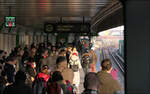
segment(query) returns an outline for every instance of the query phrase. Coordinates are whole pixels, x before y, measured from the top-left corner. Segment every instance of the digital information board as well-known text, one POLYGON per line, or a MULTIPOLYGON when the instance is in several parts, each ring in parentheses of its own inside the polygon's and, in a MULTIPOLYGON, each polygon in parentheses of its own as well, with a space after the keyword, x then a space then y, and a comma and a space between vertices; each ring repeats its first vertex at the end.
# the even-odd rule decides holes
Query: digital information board
POLYGON ((89 33, 90 31, 90 24, 86 23, 85 24, 79 23, 47 23, 44 25, 44 29, 45 33, 62 33, 60 32, 67 33, 89 33))
POLYGON ((10 16, 6 16, 5 19, 5 27, 7 28, 11 28, 16 27, 16 17, 10 16))

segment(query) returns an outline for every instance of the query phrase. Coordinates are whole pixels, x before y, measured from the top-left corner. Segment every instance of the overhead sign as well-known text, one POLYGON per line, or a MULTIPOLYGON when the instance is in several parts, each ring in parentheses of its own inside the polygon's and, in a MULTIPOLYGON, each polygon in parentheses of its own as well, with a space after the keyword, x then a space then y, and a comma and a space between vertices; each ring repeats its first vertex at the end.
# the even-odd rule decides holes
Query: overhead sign
POLYGON ((98 33, 81 33, 80 36, 98 36, 98 33))
POLYGON ((62 33, 60 32, 67 33, 86 33, 90 32, 90 24, 88 23, 83 24, 81 23, 46 23, 44 26, 44 31, 47 33, 62 33))
POLYGON ((16 17, 10 16, 6 16, 5 19, 5 27, 10 28, 16 27, 16 17))

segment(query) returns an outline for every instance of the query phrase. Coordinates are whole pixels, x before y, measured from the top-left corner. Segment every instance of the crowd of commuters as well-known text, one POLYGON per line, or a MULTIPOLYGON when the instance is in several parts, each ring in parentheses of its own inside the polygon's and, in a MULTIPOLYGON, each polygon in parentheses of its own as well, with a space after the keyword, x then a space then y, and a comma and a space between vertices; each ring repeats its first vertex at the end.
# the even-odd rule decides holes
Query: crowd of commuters
POLYGON ((112 65, 110 60, 108 59, 102 61, 101 65, 102 69, 100 72, 96 73, 95 68, 95 64, 97 63, 97 59, 96 55, 93 50, 87 50, 83 53, 81 54, 78 48, 73 45, 69 44, 68 43, 67 47, 59 45, 60 46, 54 46, 49 43, 47 45, 44 43, 36 44, 34 43, 30 46, 27 45, 23 48, 19 46, 13 49, 11 53, 8 55, 5 51, 1 50, 0 51, 0 94, 79 94, 80 76, 80 71, 83 69, 86 75, 84 81, 84 85, 85 91, 84 89, 83 94, 120 94, 117 92, 121 92, 121 88, 119 84, 116 79, 115 80, 112 74, 111 76, 112 65))

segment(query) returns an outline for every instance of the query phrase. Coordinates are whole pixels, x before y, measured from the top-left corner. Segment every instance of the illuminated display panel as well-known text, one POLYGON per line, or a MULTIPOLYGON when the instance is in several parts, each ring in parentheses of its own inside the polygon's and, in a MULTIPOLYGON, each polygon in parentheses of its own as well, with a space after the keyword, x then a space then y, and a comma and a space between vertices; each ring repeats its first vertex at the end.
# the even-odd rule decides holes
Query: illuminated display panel
POLYGON ((63 32, 61 31, 67 32, 71 31, 76 27, 73 25, 57 25, 56 28, 57 33, 58 32, 63 32))
POLYGON ((44 26, 44 31, 47 33, 60 33, 61 32, 66 33, 64 32, 69 33, 86 33, 90 32, 90 24, 86 23, 87 24, 77 23, 46 23, 44 26))
POLYGON ((10 28, 16 27, 16 17, 10 16, 6 16, 5 19, 5 27, 10 28))

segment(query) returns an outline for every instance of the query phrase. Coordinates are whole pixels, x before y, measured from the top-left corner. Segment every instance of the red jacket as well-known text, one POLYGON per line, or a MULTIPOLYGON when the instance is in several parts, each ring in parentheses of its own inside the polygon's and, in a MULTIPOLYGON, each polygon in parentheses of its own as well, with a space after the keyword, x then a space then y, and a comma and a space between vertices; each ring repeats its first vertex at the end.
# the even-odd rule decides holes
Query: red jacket
POLYGON ((46 83, 49 79, 50 77, 50 75, 49 74, 45 74, 41 72, 41 73, 38 74, 37 78, 43 78, 46 83))

